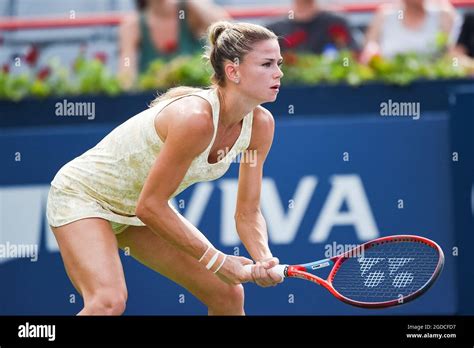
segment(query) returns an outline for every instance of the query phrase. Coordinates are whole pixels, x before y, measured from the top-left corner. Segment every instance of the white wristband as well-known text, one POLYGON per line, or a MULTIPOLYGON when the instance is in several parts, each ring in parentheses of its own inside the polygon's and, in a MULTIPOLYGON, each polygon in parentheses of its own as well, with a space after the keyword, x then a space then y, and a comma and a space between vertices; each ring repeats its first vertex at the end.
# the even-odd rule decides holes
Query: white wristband
POLYGON ((223 260, 219 266, 214 272, 215 273, 217 273, 221 268, 225 262, 227 257, 227 256, 225 253, 224 256, 223 260))
POLYGON ((208 270, 213 266, 216 261, 218 257, 219 253, 217 250, 216 252, 209 262, 206 266, 206 267, 208 270))
POLYGON ((207 253, 211 247, 211 246, 210 244, 202 256, 199 260, 198 262, 201 262, 204 258, 207 253))

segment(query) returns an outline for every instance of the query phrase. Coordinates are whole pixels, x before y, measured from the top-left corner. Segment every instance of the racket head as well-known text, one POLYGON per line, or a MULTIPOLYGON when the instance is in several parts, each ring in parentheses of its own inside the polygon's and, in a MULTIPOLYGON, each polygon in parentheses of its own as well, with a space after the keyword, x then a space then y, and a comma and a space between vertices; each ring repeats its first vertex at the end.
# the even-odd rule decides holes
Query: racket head
POLYGON ((332 258, 334 265, 327 279, 321 283, 321 280, 315 281, 325 287, 336 297, 342 301, 355 306, 367 308, 382 308, 400 305, 415 299, 427 291, 433 284, 440 274, 444 265, 444 254, 440 246, 433 241, 423 237, 411 235, 395 235, 375 239, 361 245, 350 251, 332 258), (354 257, 354 255, 364 255, 361 257, 354 257))

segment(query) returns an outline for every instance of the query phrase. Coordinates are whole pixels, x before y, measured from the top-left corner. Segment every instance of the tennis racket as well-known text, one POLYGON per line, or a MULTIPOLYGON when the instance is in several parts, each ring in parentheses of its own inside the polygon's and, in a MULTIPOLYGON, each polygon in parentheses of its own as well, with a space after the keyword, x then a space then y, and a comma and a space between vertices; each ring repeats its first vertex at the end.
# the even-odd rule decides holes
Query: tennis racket
POLYGON ((351 250, 334 257, 304 264, 290 265, 278 265, 271 269, 284 278, 299 278, 308 280, 324 287, 333 295, 340 300, 351 305, 367 308, 384 308, 403 304, 415 299, 428 290, 438 277, 444 265, 444 254, 439 245, 429 239, 412 235, 396 235, 379 238, 365 243, 351 250), (332 266, 332 268, 327 279, 323 279, 309 272, 332 266))

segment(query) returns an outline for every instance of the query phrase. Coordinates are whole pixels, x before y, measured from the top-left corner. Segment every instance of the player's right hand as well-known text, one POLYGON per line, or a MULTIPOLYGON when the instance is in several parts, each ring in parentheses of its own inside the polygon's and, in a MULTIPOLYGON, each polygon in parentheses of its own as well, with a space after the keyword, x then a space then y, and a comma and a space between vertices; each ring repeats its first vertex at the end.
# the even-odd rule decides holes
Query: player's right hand
POLYGON ((247 265, 253 264, 253 261, 245 257, 237 256, 227 255, 225 262, 216 274, 220 279, 229 284, 235 285, 252 281, 252 277, 250 272, 243 267, 247 265))

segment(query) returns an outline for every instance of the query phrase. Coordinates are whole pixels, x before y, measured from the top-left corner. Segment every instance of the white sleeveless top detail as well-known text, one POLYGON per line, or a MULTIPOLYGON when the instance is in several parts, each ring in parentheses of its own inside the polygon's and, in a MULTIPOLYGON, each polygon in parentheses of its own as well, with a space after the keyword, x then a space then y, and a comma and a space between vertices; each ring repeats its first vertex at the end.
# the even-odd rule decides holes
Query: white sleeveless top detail
MULTIPOLYGON (((196 182, 215 180, 225 174, 238 155, 247 149, 249 145, 252 131, 253 111, 244 117, 241 132, 234 145, 227 154, 216 163, 209 163, 208 158, 216 137, 219 118, 220 105, 216 89, 212 88, 158 102, 158 104, 136 115, 114 129, 94 147, 65 165, 60 169, 51 183, 53 189, 57 192, 73 192, 75 196, 79 195, 80 201, 92 200, 104 209, 96 214, 90 211, 83 211, 82 216, 99 216, 118 223, 139 226, 144 225, 135 215, 137 201, 149 172, 162 147, 163 143, 155 130, 154 121, 164 107, 177 100, 190 95, 195 95, 203 98, 209 102, 212 108, 214 130, 211 142, 205 150, 194 159, 180 184, 170 198, 174 197, 196 182)), ((72 205, 72 201, 60 203, 60 198, 48 197, 48 220, 52 226, 58 226, 78 219, 79 214, 75 213, 68 218, 66 211, 73 211, 69 207, 61 212, 61 206, 72 205)))
POLYGON ((435 8, 427 6, 426 11, 425 20, 419 28, 415 29, 408 28, 403 24, 403 20, 399 18, 401 9, 394 8, 387 11, 384 18, 380 40, 381 51, 383 56, 390 58, 399 53, 415 52, 421 54, 431 54, 435 52, 436 48, 436 40, 437 34, 441 31, 440 22, 440 16, 441 12, 435 8))

